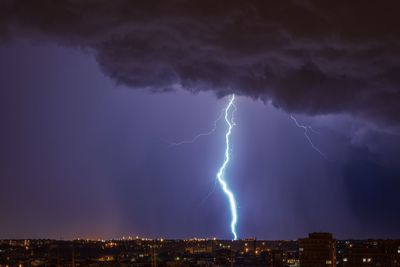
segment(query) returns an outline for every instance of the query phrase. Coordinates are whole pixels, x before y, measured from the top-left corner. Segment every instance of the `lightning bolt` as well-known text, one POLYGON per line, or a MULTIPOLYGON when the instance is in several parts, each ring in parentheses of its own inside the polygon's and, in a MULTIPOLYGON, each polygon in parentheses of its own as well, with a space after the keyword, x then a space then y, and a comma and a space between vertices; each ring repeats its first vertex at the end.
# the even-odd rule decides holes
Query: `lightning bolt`
POLYGON ((231 231, 233 235, 233 240, 237 240, 236 226, 238 218, 237 215, 237 206, 234 194, 230 189, 225 178, 225 171, 228 164, 230 160, 230 138, 232 131, 233 127, 236 125, 234 121, 233 115, 236 110, 236 107, 234 103, 235 97, 233 93, 225 109, 225 121, 228 127, 225 136, 225 143, 226 143, 224 160, 216 175, 216 177, 222 189, 228 200, 230 208, 231 216, 231 221, 230 225, 231 231), (229 111, 232 110, 232 112, 229 111), (228 115, 231 114, 231 116, 228 115))
MULTIPOLYGON (((170 147, 183 145, 186 144, 191 144, 195 142, 200 138, 204 136, 208 136, 214 133, 217 129, 217 124, 223 117, 228 127, 225 136, 225 143, 226 143, 224 160, 216 175, 216 184, 218 183, 221 187, 228 200, 230 208, 231 216, 231 221, 230 226, 234 241, 237 240, 236 226, 238 218, 237 215, 237 206, 235 198, 233 193, 230 189, 225 178, 225 171, 228 164, 230 160, 230 138, 233 128, 236 124, 234 120, 234 114, 237 108, 234 103, 235 99, 235 95, 233 93, 226 107, 222 110, 220 115, 214 122, 214 126, 210 131, 198 134, 191 139, 177 142, 170 143, 170 147)), ((214 187, 212 190, 206 197, 202 202, 204 202, 214 191, 214 187)))
POLYGON ((209 131, 207 132, 201 133, 193 137, 192 139, 183 141, 170 143, 170 147, 183 145, 186 144, 191 144, 195 142, 200 138, 204 136, 208 136, 214 133, 217 129, 217 124, 219 120, 223 117, 224 111, 225 110, 222 110, 219 116, 214 122, 213 128, 209 131))
POLYGON ((316 131, 310 126, 303 125, 298 122, 296 118, 292 115, 290 115, 290 117, 294 122, 298 128, 302 128, 304 130, 304 134, 309 143, 313 149, 317 152, 324 158, 327 160, 329 160, 325 154, 319 149, 316 147, 312 141, 312 140, 308 134, 309 130, 315 133, 319 133, 316 131))

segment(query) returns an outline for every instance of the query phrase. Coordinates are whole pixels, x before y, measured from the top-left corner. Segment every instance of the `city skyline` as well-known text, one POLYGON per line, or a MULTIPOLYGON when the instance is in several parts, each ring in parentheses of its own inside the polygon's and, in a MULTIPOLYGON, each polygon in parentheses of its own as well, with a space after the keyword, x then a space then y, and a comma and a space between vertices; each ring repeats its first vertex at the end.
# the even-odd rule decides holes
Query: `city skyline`
POLYGON ((296 240, 259 240, 252 238, 240 240, 199 239, 181 240, 159 239, 155 240, 136 237, 127 239, 115 240, 79 240, 67 241, 42 239, 38 240, 0 240, 0 263, 6 266, 15 265, 22 266, 26 265, 39 266, 47 265, 68 266, 164 266, 267 266, 275 267, 322 266, 356 267, 361 266, 377 266, 398 267, 400 263, 400 240, 369 239, 365 240, 338 240, 330 233, 309 233, 307 237, 303 237, 296 240))

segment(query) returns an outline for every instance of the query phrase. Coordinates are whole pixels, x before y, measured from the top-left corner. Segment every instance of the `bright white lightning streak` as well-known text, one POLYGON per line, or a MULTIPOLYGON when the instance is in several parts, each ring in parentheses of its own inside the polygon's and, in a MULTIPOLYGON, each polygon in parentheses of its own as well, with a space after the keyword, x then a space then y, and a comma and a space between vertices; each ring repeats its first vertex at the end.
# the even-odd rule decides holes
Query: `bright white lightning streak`
POLYGON ((327 160, 328 160, 327 156, 319 149, 315 146, 310 137, 308 134, 309 129, 310 130, 316 133, 318 133, 310 126, 306 126, 299 123, 296 118, 292 115, 290 115, 290 118, 293 120, 297 127, 301 128, 304 130, 304 134, 309 143, 313 149, 317 152, 323 157, 327 160))
POLYGON ((219 120, 223 117, 224 111, 224 109, 219 116, 214 122, 214 126, 213 127, 210 131, 203 133, 201 133, 195 136, 190 140, 186 140, 179 142, 174 142, 169 145, 171 146, 178 146, 186 144, 191 144, 195 142, 200 138, 204 136, 208 136, 214 133, 217 129, 217 124, 219 120))
POLYGON ((236 226, 238 218, 237 217, 237 207, 235 198, 233 193, 230 189, 225 179, 225 171, 228 164, 230 160, 230 138, 232 130, 235 125, 233 118, 233 114, 237 107, 234 104, 235 96, 233 93, 229 102, 225 109, 225 121, 228 126, 228 129, 225 135, 226 148, 225 149, 225 158, 222 165, 218 171, 216 176, 219 183, 228 199, 230 207, 231 215, 231 221, 230 225, 232 234, 233 234, 234 240, 237 240, 236 226), (229 110, 233 109, 231 113, 231 118, 229 118, 229 110))

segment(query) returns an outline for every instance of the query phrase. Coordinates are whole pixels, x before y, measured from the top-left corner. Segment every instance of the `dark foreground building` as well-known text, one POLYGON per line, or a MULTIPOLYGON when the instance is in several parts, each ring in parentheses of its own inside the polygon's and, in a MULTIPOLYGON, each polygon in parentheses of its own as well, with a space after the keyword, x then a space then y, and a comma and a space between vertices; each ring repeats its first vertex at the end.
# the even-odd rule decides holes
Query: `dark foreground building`
POLYGON ((308 238, 299 239, 300 266, 305 267, 332 267, 336 266, 336 241, 332 238, 332 234, 328 233, 311 233, 308 238))
POLYGON ((351 242, 347 241, 344 245, 345 245, 345 249, 343 251, 340 262, 339 267, 400 267, 400 240, 368 240, 363 242, 351 242))
POLYGON ((243 267, 311 267, 318 266, 329 267, 333 266, 342 267, 400 267, 400 240, 334 240, 331 234, 325 233, 311 233, 309 237, 295 241, 291 240, 279 240, 271 241, 252 238, 233 241, 229 240, 207 239, 167 240, 162 239, 132 238, 113 240, 71 240, 67 241, 57 240, 0 240, 0 267, 11 267, 15 266, 28 267, 32 266, 55 267, 81 267, 85 266, 96 267, 107 266, 114 267, 198 267, 202 266, 215 267, 228 267, 232 266, 243 267))

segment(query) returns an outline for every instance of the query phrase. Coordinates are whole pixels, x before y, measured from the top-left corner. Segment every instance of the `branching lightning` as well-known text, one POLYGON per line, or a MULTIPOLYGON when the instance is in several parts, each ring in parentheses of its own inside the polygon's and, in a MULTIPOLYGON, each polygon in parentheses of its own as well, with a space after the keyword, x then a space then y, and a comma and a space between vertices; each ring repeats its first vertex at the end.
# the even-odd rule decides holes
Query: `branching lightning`
POLYGON ((234 104, 235 96, 233 93, 229 102, 225 109, 225 121, 228 127, 227 131, 225 135, 225 141, 226 145, 225 150, 225 157, 223 162, 216 175, 218 181, 223 191, 227 197, 229 202, 231 214, 231 221, 230 225, 234 240, 237 240, 236 226, 238 218, 237 217, 237 207, 235 197, 233 193, 230 189, 225 178, 225 174, 226 168, 230 160, 230 138, 232 130, 235 125, 233 115, 237 107, 234 104))
POLYGON ((217 129, 217 124, 219 120, 223 117, 224 111, 225 110, 222 110, 218 118, 214 121, 214 125, 212 129, 211 130, 207 132, 201 133, 193 137, 192 139, 183 141, 170 143, 170 147, 174 146, 178 146, 186 144, 191 144, 195 142, 200 138, 204 136, 208 136, 214 133, 217 129))
POLYGON ((316 147, 312 141, 312 140, 308 134, 310 130, 311 131, 315 133, 319 133, 316 131, 310 126, 303 125, 298 122, 296 118, 292 115, 290 115, 290 118, 293 120, 297 127, 301 128, 304 130, 304 134, 309 143, 313 149, 317 152, 324 158, 327 160, 329 160, 325 154, 319 149, 316 147))

